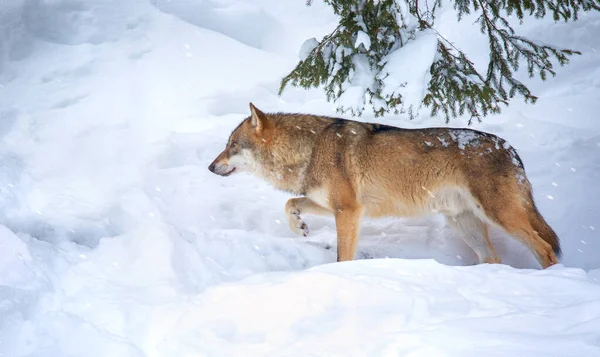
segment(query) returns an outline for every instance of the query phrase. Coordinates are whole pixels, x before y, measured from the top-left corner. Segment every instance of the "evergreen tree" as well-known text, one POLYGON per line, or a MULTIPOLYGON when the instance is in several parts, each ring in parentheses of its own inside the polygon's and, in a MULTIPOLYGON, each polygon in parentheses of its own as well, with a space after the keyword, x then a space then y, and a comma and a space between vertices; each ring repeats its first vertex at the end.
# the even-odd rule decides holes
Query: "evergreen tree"
MULTIPOLYGON (((544 81, 548 74, 555 75, 553 61, 561 65, 568 64, 569 56, 580 53, 574 50, 560 48, 530 40, 517 34, 506 18, 514 13, 521 23, 528 14, 540 19, 550 14, 555 21, 576 21, 581 11, 600 11, 600 0, 452 0, 459 21, 467 14, 478 14, 477 21, 480 30, 489 40, 490 57, 486 73, 479 73, 463 51, 456 47, 434 29, 436 11, 442 6, 441 0, 324 0, 340 18, 338 26, 321 40, 311 39, 302 46, 300 63, 281 81, 280 96, 287 84, 307 88, 323 86, 328 100, 337 103, 339 112, 360 116, 368 104, 377 117, 389 113, 407 112, 412 119, 421 105, 429 107, 432 115, 443 114, 447 123, 451 117, 466 113, 470 115, 469 123, 490 113, 499 113, 501 104, 508 105, 508 101, 518 94, 528 103, 534 103, 537 99, 525 85, 513 76, 524 62, 530 77, 537 75, 544 81), (403 65, 423 66, 424 77, 416 73, 406 76, 414 70, 403 65), (419 85, 425 86, 419 92, 419 85)), ((313 0, 307 0, 308 6, 313 0)))

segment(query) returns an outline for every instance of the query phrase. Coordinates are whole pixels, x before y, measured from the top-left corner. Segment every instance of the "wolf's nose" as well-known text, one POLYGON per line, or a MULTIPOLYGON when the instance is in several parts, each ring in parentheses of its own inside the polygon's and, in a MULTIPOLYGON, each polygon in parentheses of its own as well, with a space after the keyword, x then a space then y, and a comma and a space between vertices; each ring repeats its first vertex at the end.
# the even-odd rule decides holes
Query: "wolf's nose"
POLYGON ((213 163, 211 163, 208 167, 209 170, 214 173, 215 165, 214 161, 213 163))

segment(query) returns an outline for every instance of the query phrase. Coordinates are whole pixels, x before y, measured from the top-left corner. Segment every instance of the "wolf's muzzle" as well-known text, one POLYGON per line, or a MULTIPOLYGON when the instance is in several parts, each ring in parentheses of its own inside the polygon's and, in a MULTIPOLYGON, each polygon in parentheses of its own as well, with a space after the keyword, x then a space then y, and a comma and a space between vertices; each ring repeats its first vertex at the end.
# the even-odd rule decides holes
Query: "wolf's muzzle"
POLYGON ((235 171, 235 168, 225 164, 215 164, 214 162, 209 165, 208 169, 212 172, 218 175, 223 176, 228 176, 235 171))
POLYGON ((214 162, 212 163, 208 166, 209 171, 213 172, 214 173, 215 173, 214 168, 215 170, 215 164, 214 162))

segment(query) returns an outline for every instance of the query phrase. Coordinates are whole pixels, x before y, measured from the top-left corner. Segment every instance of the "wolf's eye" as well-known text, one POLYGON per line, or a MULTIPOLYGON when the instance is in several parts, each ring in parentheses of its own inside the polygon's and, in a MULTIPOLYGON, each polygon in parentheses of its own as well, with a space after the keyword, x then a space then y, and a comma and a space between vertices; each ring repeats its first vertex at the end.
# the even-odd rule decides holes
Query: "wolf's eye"
POLYGON ((231 149, 235 148, 237 144, 236 142, 232 142, 230 146, 231 149))

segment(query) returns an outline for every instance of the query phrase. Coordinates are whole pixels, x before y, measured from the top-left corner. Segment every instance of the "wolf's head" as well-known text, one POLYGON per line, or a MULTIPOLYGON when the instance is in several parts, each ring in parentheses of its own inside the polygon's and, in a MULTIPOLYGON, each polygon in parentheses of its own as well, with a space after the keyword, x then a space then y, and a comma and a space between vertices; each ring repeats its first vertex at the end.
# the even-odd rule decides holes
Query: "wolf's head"
POLYGON ((250 106, 251 115, 242 121, 238 127, 232 132, 225 148, 208 167, 211 172, 223 176, 228 176, 235 172, 255 172, 258 168, 258 164, 267 149, 267 138, 270 127, 266 116, 251 103, 250 106))

